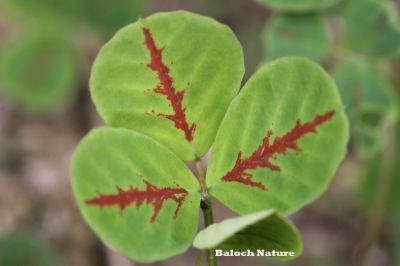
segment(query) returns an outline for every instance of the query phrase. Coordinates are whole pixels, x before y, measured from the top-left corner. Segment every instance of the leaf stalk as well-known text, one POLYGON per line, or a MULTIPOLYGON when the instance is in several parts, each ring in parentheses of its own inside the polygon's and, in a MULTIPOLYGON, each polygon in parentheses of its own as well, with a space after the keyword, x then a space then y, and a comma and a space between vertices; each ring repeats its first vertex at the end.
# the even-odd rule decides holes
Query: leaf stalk
MULTIPOLYGON (((203 213, 204 221, 204 226, 207 227, 212 224, 214 223, 212 207, 212 201, 207 188, 205 180, 205 173, 203 164, 201 160, 201 159, 197 160, 196 161, 197 177, 200 183, 201 189, 201 199, 202 197, 201 208, 203 213)), ((211 249, 206 251, 207 260, 208 266, 218 266, 218 264, 215 255, 215 249, 211 249)), ((198 264, 200 260, 200 266, 201 264, 201 259, 199 260, 198 258, 197 262, 198 264)), ((199 253, 199 256, 203 255, 199 253)))

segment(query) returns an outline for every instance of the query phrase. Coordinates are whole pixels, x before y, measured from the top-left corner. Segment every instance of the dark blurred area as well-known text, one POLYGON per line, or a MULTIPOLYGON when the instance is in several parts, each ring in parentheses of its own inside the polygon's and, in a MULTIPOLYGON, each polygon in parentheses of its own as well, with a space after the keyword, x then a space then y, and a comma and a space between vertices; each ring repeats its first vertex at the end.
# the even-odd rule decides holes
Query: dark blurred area
MULTIPOLYGON (((81 138, 91 129, 102 124, 90 97, 88 83, 91 65, 100 47, 121 27, 156 12, 182 9, 210 16, 231 27, 243 46, 246 66, 246 81, 260 64, 286 53, 274 50, 285 46, 285 38, 289 37, 289 55, 305 55, 319 62, 336 80, 352 124, 352 135, 348 154, 325 194, 319 199, 290 217, 299 229, 304 240, 304 251, 301 257, 291 262, 279 262, 246 258, 219 258, 220 266, 263 265, 338 266, 357 265, 360 257, 365 257, 371 266, 400 266, 400 136, 397 101, 400 85, 400 30, 394 38, 384 24, 380 30, 386 35, 377 35, 376 39, 385 38, 384 43, 393 42, 399 48, 396 55, 382 57, 369 54, 368 47, 359 50, 351 48, 360 38, 346 37, 344 26, 346 0, 323 12, 327 33, 318 34, 318 29, 302 24, 303 32, 313 32, 306 40, 289 33, 293 28, 285 26, 286 21, 271 20, 280 14, 251 0, 156 0, 152 1, 126 0, 111 1, 101 0, 1 0, 0 5, 0 266, 27 265, 122 266, 143 265, 130 261, 102 244, 82 219, 71 192, 69 167, 72 153, 81 138), (346 94, 355 86, 373 95, 360 103, 346 94), (321 46, 314 47, 313 37, 321 41, 321 46), (297 44, 313 48, 297 50, 297 44), (383 104, 375 103, 382 98, 383 104), (373 70, 368 67, 371 62, 373 70)), ((196 253, 192 248, 187 253, 154 265, 194 265, 196 253)), ((215 214, 217 221, 236 215, 216 202, 215 214)), ((393 5, 391 12, 398 13, 400 1, 386 1, 393 5)), ((349 22, 348 33, 355 27, 349 22)), ((361 11, 363 16, 368 16, 368 11, 361 11)))

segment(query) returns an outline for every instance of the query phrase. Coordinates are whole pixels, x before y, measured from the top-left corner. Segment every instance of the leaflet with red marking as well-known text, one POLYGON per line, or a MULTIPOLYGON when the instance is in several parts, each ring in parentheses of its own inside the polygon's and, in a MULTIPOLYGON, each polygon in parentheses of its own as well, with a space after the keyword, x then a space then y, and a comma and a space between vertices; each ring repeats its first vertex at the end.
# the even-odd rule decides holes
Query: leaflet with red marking
POLYGON ((159 49, 156 45, 153 37, 151 31, 147 28, 142 28, 145 39, 145 44, 150 54, 151 58, 151 62, 147 66, 154 71, 157 75, 160 82, 158 86, 153 89, 154 92, 165 96, 169 102, 173 110, 173 114, 157 114, 160 116, 170 120, 174 122, 174 126, 178 129, 183 131, 185 135, 185 139, 189 142, 193 141, 194 132, 196 128, 196 124, 192 122, 191 126, 187 121, 186 114, 186 109, 184 108, 182 103, 184 98, 185 90, 177 91, 173 84, 173 80, 169 73, 170 69, 164 64, 163 59, 163 52, 164 48, 159 49))
POLYGON ((272 171, 280 171, 281 168, 270 161, 276 159, 275 155, 285 155, 287 151, 291 149, 299 153, 301 152, 301 148, 299 147, 297 141, 309 133, 317 133, 317 127, 323 124, 329 120, 334 116, 335 111, 330 111, 322 115, 317 115, 313 120, 303 124, 298 120, 293 128, 289 132, 282 136, 277 136, 271 144, 271 140, 270 140, 273 134, 272 130, 268 131, 266 136, 263 138, 262 143, 248 158, 242 158, 242 152, 238 153, 235 164, 232 169, 225 174, 221 179, 226 182, 236 182, 244 184, 244 185, 256 187, 262 190, 266 190, 266 187, 261 182, 253 181, 253 175, 247 171, 259 168, 266 168, 272 171))
POLYGON ((181 207, 188 193, 185 189, 179 187, 175 188, 165 187, 167 188, 161 188, 156 186, 145 180, 142 180, 146 186, 144 190, 131 186, 126 190, 125 190, 116 185, 117 192, 113 194, 100 194, 94 198, 86 200, 85 204, 103 207, 119 206, 121 215, 127 207, 133 204, 138 208, 144 204, 153 205, 154 210, 149 223, 153 223, 166 200, 174 200, 177 204, 173 218, 176 218, 181 207))

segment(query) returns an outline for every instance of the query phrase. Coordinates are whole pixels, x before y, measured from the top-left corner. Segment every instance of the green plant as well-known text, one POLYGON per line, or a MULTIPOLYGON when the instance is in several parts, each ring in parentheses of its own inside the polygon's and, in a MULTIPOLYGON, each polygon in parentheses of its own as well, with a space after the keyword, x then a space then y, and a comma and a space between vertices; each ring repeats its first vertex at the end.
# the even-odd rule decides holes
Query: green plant
POLYGON ((92 131, 81 141, 74 154, 72 162, 72 185, 78 205, 85 220, 104 242, 132 259, 145 262, 161 260, 184 252, 193 244, 199 251, 198 266, 201 262, 203 250, 207 250, 208 265, 217 265, 214 249, 242 251, 259 249, 294 252, 280 257, 288 260, 301 254, 302 246, 298 232, 284 216, 297 210, 317 197, 325 190, 345 154, 348 135, 348 122, 335 83, 323 69, 308 59, 297 57, 288 57, 263 65, 239 91, 244 72, 242 48, 230 29, 212 19, 186 12, 180 11, 156 14, 124 27, 101 49, 93 66, 90 84, 93 101, 107 126, 92 131), (216 199, 242 216, 213 225, 212 199, 216 199), (197 235, 199 208, 203 211, 206 228, 197 235), (206 175, 202 160, 212 145, 212 151, 206 175), (183 161, 195 161, 197 168, 196 177, 183 161), (254 234, 259 236, 255 242, 254 234))

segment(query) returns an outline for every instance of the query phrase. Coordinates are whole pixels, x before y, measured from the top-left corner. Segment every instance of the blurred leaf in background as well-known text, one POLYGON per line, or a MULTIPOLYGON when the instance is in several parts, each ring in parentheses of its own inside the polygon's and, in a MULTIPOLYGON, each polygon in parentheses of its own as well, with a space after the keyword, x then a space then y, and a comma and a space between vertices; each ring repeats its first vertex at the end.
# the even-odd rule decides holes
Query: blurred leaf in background
POLYGON ((2 7, 7 10, 7 12, 17 13, 21 15, 25 15, 36 16, 36 18, 47 13, 51 13, 56 16, 71 16, 78 13, 82 8, 82 3, 85 1, 73 0, 66 1, 60 0, 3 0, 2 7))
POLYGON ((112 1, 106 0, 84 0, 86 1, 81 1, 83 5, 83 11, 81 14, 81 18, 86 21, 97 30, 99 31, 107 37, 115 33, 115 31, 124 26, 137 20, 141 16, 145 15, 147 9, 149 8, 151 1, 147 0, 146 1, 140 0, 116 0, 112 1))
POLYGON ((1 53, 0 66, 0 77, 3 87, 3 92, 7 99, 20 109, 28 112, 41 113, 54 109, 71 99, 77 88, 78 75, 77 74, 77 55, 73 49, 73 46, 64 38, 60 38, 56 35, 42 32, 37 32, 12 41, 1 53))
POLYGON ((382 123, 387 123, 394 124, 397 116, 397 104, 394 90, 389 80, 374 67, 366 63, 361 63, 345 62, 337 66, 333 71, 333 76, 336 81, 344 103, 348 115, 351 121, 353 142, 358 155, 365 158, 370 158, 378 154, 382 147, 381 141, 383 136, 381 133, 382 123))
POLYGON ((150 1, 130 0, 122 0, 110 2, 105 0, 99 1, 90 0, 78 1, 42 0, 38 1, 30 0, 6 0, 0 4, 1 11, 11 23, 16 25, 17 30, 0 46, 0 93, 18 110, 30 115, 35 114, 50 114, 71 102, 78 91, 82 78, 87 79, 84 75, 77 74, 84 72, 83 65, 86 55, 82 48, 84 39, 79 36, 87 31, 92 31, 99 39, 108 38, 119 28, 137 19, 139 15, 145 13, 149 5, 150 1))
POLYGON ((341 0, 256 0, 257 2, 275 10, 284 12, 299 13, 303 13, 311 11, 320 11, 336 4, 341 0))
POLYGON ((400 55, 400 29, 399 22, 395 8, 390 1, 364 0, 349 0, 349 2, 345 8, 345 21, 347 36, 353 49, 356 51, 371 57, 377 57, 381 56, 388 57, 400 55))
POLYGON ((33 234, 26 232, 15 232, 6 236, 0 240, 0 265, 5 266, 23 266, 27 265, 32 266, 55 266, 60 265, 58 259, 53 251, 49 248, 47 244, 33 234))
POLYGON ((295 15, 275 15, 266 25, 262 38, 264 42, 265 57, 270 60, 285 56, 290 56, 294 55, 307 57, 316 61, 322 61, 329 49, 330 38, 325 21, 323 16, 319 14, 295 15))
POLYGON ((56 17, 60 20, 65 18, 70 23, 75 23, 79 20, 92 26, 96 30, 108 37, 118 29, 134 21, 148 9, 151 1, 133 0, 116 0, 111 2, 106 0, 72 0, 68 1, 56 0, 5 0, 4 7, 10 12, 15 12, 20 15, 32 16, 36 19, 41 19, 50 16, 56 17))

